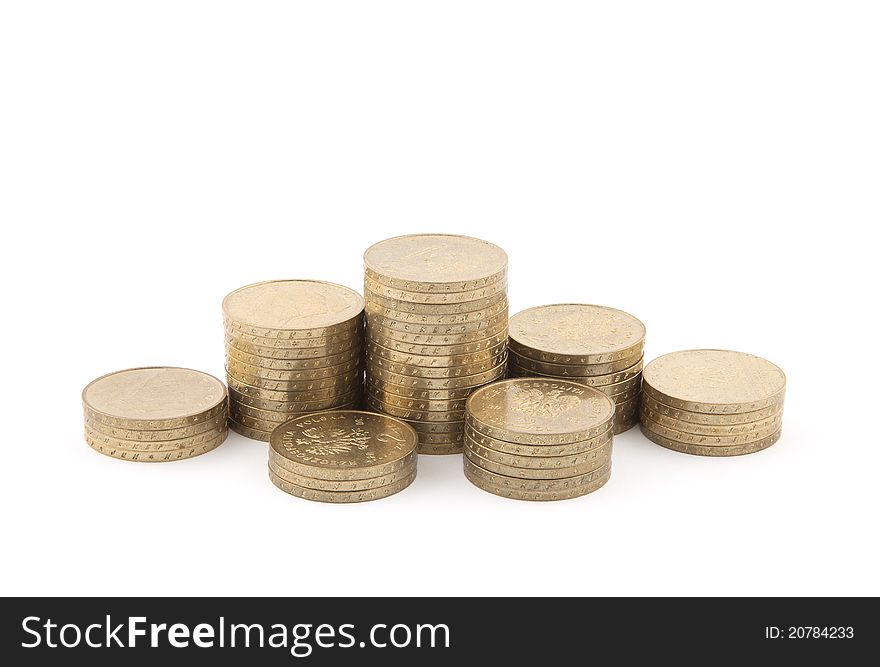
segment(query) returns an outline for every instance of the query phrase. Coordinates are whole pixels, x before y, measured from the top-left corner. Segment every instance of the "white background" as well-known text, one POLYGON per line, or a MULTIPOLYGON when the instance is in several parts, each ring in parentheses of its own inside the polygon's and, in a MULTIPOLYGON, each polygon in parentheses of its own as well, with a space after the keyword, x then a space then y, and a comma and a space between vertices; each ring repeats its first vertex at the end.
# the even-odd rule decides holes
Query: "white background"
POLYGON ((2 594, 404 594, 733 594, 880 594, 877 570, 878 442, 876 422, 877 246, 872 237, 880 214, 880 16, 873 2, 319 2, 5 2, 0 13, 0 206, 3 226, 3 333, 2 594), (313 277, 360 287, 362 250, 384 237, 426 231, 465 233, 494 241, 509 251, 511 312, 549 302, 589 302, 621 307, 642 319, 648 328, 646 359, 680 348, 717 347, 747 351, 777 362, 789 375, 783 439, 768 451, 737 459, 707 459, 670 452, 645 440, 637 428, 615 439, 614 474, 605 489, 581 499, 540 505, 485 494, 464 480, 460 457, 420 457, 417 483, 394 498, 353 506, 319 505, 284 495, 267 481, 265 445, 233 434, 221 448, 198 459, 162 465, 136 465, 100 456, 83 442, 80 389, 95 376, 135 365, 181 365, 223 375, 220 299, 239 285, 270 278, 313 277))

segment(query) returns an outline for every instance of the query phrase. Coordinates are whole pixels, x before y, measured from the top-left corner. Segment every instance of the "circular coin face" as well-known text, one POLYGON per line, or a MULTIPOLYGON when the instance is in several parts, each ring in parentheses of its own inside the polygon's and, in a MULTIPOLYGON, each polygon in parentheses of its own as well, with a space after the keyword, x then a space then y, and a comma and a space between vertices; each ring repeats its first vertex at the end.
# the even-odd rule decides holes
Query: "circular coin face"
POLYGON ((537 354, 537 360, 554 363, 604 363, 626 358, 635 355, 645 339, 645 327, 640 320, 622 311, 604 306, 577 304, 558 304, 536 307, 520 312, 509 319, 509 333, 512 345, 524 354, 533 356, 537 354))
POLYGON ((396 237, 382 241, 368 248, 364 255, 365 268, 377 274, 394 280, 418 283, 461 283, 463 287, 468 283, 480 281, 505 271, 508 263, 507 254, 496 245, 472 237, 438 234, 421 234, 396 237))
POLYGON ((226 389, 222 382, 208 374, 189 369, 170 367, 149 367, 123 370, 100 377, 86 386, 82 393, 83 404, 91 411, 119 421, 185 421, 206 413, 226 401, 226 389))
POLYGON ((643 389, 656 400, 675 408, 706 413, 743 412, 757 410, 782 401, 785 385, 785 375, 779 367, 759 357, 744 353, 731 351, 702 349, 670 353, 653 360, 643 369, 643 389))
POLYGON ((359 316, 364 307, 363 298, 355 291, 343 286, 327 282, 306 280, 282 280, 258 283, 240 288, 226 296, 223 302, 223 314, 231 320, 259 329, 290 330, 324 328, 343 324, 359 316))
POLYGON ((273 431, 270 440, 272 450, 281 457, 309 469, 315 478, 334 478, 344 470, 349 478, 368 476, 370 471, 402 459, 412 454, 418 446, 418 435, 410 426, 398 419, 377 413, 353 410, 345 410, 304 415, 283 423, 273 431))
POLYGON ((542 380, 531 378, 516 378, 493 383, 478 389, 469 397, 466 407, 468 416, 502 433, 510 434, 517 438, 533 436, 549 444, 551 440, 560 442, 584 439, 584 435, 608 423, 614 414, 614 402, 601 392, 581 384, 562 380, 542 380))

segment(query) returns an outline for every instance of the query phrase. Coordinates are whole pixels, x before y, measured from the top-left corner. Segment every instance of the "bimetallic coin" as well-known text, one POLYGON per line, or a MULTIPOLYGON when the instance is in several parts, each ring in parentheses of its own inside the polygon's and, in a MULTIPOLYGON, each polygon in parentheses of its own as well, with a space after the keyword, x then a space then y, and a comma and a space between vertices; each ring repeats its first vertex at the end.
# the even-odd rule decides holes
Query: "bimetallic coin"
POLYGON ((492 321, 499 316, 508 312, 509 302, 505 299, 487 307, 476 310, 448 313, 416 313, 389 308, 368 300, 365 306, 365 314, 368 330, 371 325, 372 319, 377 316, 387 320, 394 320, 407 323, 433 326, 440 325, 460 325, 468 323, 481 322, 487 320, 492 321))
POLYGON ((349 393, 363 384, 362 378, 358 375, 352 375, 348 377, 346 382, 333 387, 308 391, 283 391, 251 386, 241 382, 227 374, 227 379, 230 390, 234 390, 239 394, 256 398, 290 403, 323 401, 332 399, 340 395, 349 393))
POLYGON ((469 398, 467 404, 467 416, 475 430, 501 440, 531 444, 565 444, 590 438, 607 430, 614 414, 614 405, 610 398, 595 389, 565 380, 541 380, 519 378, 496 382, 476 390, 469 398))
POLYGON ((257 336, 225 327, 224 336, 226 341, 234 343, 241 341, 240 347, 245 349, 249 346, 268 348, 297 349, 322 348, 348 348, 359 344, 363 337, 363 328, 359 327, 340 334, 321 337, 316 337, 301 339, 292 339, 257 336))
POLYGON ((275 370, 282 370, 303 371, 336 367, 362 358, 363 347, 354 348, 344 352, 327 357, 296 359, 283 359, 264 357, 226 346, 227 365, 233 360, 242 363, 257 367, 275 370))
POLYGON ((610 473, 611 465, 610 463, 586 473, 572 477, 555 479, 527 479, 512 477, 495 473, 484 469, 476 465, 465 456, 463 460, 465 471, 470 473, 470 478, 478 480, 484 484, 493 485, 498 487, 526 491, 552 492, 557 491, 562 491, 583 485, 605 477, 610 473))
POLYGON ((736 456, 748 454, 763 450, 776 443, 781 435, 781 429, 763 439, 743 444, 722 446, 716 445, 697 445, 679 442, 665 437, 647 428, 643 425, 639 425, 643 434, 651 441, 668 449, 688 454, 704 456, 736 456))
POLYGON ((336 328, 343 330, 350 328, 362 315, 364 304, 363 298, 354 290, 328 282, 304 280, 269 281, 241 287, 225 297, 222 305, 224 316, 230 320, 252 327, 255 335, 271 336, 271 331, 321 329, 336 328))
POLYGON ((243 406, 247 406, 261 410, 298 413, 307 412, 314 412, 334 408, 340 405, 352 402, 359 399, 361 391, 360 386, 347 394, 339 394, 325 400, 313 401, 290 402, 259 398, 242 394, 230 386, 229 392, 230 396, 230 413, 243 406))
POLYGON ((777 430, 781 426, 782 416, 781 412, 762 420, 738 424, 716 425, 695 424, 674 419, 653 410, 644 404, 641 408, 642 418, 646 420, 681 432, 707 436, 725 436, 746 435, 752 433, 777 430))
POLYGON ((267 339, 294 341, 307 341, 312 339, 336 336, 355 335, 363 326, 363 313, 359 316, 337 326, 323 328, 303 329, 268 329, 252 326, 230 319, 224 314, 223 319, 224 329, 231 334, 240 333, 267 339))
POLYGON ((324 380, 332 382, 339 378, 364 371, 360 358, 339 365, 307 370, 276 370, 243 363, 231 357, 227 357, 226 371, 250 385, 259 386, 261 381, 300 382, 318 382, 324 380))
POLYGON ((502 378, 506 373, 506 362, 476 374, 441 378, 429 378, 407 375, 387 370, 377 365, 367 366, 367 384, 370 385, 376 377, 387 383, 411 389, 446 391, 452 391, 460 389, 471 389, 502 378))
POLYGON ((376 477, 359 480, 330 480, 316 479, 293 473, 286 469, 276 465, 270 460, 268 465, 271 472, 277 477, 290 484, 302 487, 328 492, 349 492, 366 491, 399 482, 407 478, 411 478, 415 471, 414 465, 402 471, 376 477))
POLYGON ((562 491, 555 491, 547 492, 516 489, 501 485, 487 483, 484 479, 473 473, 473 469, 465 466, 465 477, 477 487, 492 494, 511 499, 529 501, 555 501, 571 499, 589 494, 604 486, 610 478, 610 473, 601 478, 588 483, 566 489, 562 491))
POLYGON ((386 350, 393 351, 402 355, 433 358, 438 357, 451 357, 455 358, 478 353, 489 350, 499 350, 506 345, 507 339, 506 330, 500 333, 490 337, 463 344, 447 345, 417 345, 403 342, 376 335, 372 329, 367 338, 367 345, 373 344, 379 346, 380 350, 386 350))
POLYGON ((492 317, 474 320, 456 324, 432 324, 393 319, 379 314, 375 312, 366 319, 367 331, 376 331, 390 338, 407 341, 429 344, 452 344, 489 336, 507 328, 508 310, 504 309, 492 317), (411 340, 409 336, 424 336, 425 340, 411 340), (433 343, 434 336, 438 336, 442 339, 438 343, 433 343), (445 337, 452 338, 447 342, 443 341, 445 337))
POLYGON ((771 424, 761 429, 747 433, 725 436, 716 436, 688 433, 669 428, 653 422, 642 415, 642 426, 667 439, 676 441, 681 443, 702 446, 727 446, 742 445, 766 438, 779 430, 780 426, 776 424, 771 424))
POLYGON ((724 350, 704 350, 674 352, 655 359, 645 367, 643 376, 644 392, 657 401, 678 409, 711 414, 723 414, 749 412, 780 404, 784 398, 785 384, 785 375, 779 367, 759 357, 743 353, 724 350))
POLYGON ((507 287, 507 281, 503 280, 471 290, 458 292, 416 292, 394 288, 372 280, 369 276, 365 276, 364 283, 364 292, 391 301, 398 301, 422 304, 453 304, 473 302, 488 299, 499 294, 506 293, 507 287))
POLYGON ((611 460, 611 446, 591 452, 594 458, 570 467, 558 468, 527 468, 499 463, 479 455, 476 448, 470 446, 466 439, 464 449, 464 455, 475 465, 489 472, 521 479, 549 480, 576 477, 593 471, 609 464, 611 460))
POLYGON ((506 339, 478 351, 457 355, 428 356, 405 353, 386 348, 375 341, 369 339, 365 345, 368 355, 377 356, 396 363, 429 368, 446 368, 456 366, 470 366, 481 363, 492 362, 492 366, 497 365, 502 355, 506 358, 506 339))
POLYGON ((643 393, 642 398, 642 403, 651 409, 668 417, 691 424, 699 424, 717 426, 736 424, 742 424, 761 420, 782 413, 784 402, 754 411, 738 413, 720 414, 700 413, 677 409, 663 404, 643 393))
POLYGON ((452 390, 429 390, 412 389, 384 381, 380 378, 373 376, 366 388, 375 392, 382 392, 413 400, 449 400, 466 399, 472 392, 474 388, 467 388, 452 390))
POLYGON ((506 351, 502 351, 490 358, 467 365, 433 367, 413 365, 408 363, 391 360, 376 354, 371 349, 366 355, 367 372, 368 376, 380 369, 395 374, 424 379, 445 379, 476 375, 493 372, 497 368, 506 365, 506 351))
POLYGON ((346 388, 363 381, 362 371, 355 366, 352 371, 343 375, 316 379, 296 380, 292 381, 268 379, 252 376, 247 379, 240 377, 237 373, 227 369, 227 379, 232 383, 251 386, 256 389, 261 389, 273 391, 282 391, 311 392, 329 389, 346 390, 346 388))
POLYGON ((463 421, 465 410, 440 412, 421 410, 414 410, 387 404, 374 398, 368 394, 365 398, 366 404, 372 409, 382 413, 408 420, 424 422, 442 422, 463 421))
POLYGON ((273 484, 281 490, 291 495, 308 500, 332 503, 345 503, 362 502, 380 499, 400 492, 412 483, 416 476, 415 472, 410 476, 391 484, 363 491, 323 491, 304 487, 290 483, 282 479, 269 470, 269 477, 273 484))
POLYGON ((606 430, 596 436, 584 440, 561 445, 541 444, 525 444, 509 442, 486 435, 474 429, 472 422, 466 419, 464 430, 464 436, 472 442, 485 448, 513 456, 542 458, 559 457, 572 457, 584 454, 608 444, 612 442, 612 436, 611 423, 606 430))
POLYGON ((577 379, 581 377, 589 377, 599 375, 607 375, 617 373, 641 365, 643 359, 639 356, 608 363, 587 365, 569 365, 555 364, 529 359, 510 349, 509 355, 513 363, 522 369, 536 372, 554 377, 577 379))
POLYGON ((532 308, 518 313, 510 318, 510 347, 520 355, 541 362, 570 365, 599 365, 640 357, 644 345, 645 327, 638 319, 622 311, 604 306, 581 304, 557 304, 532 308))
POLYGON ((172 429, 153 430, 137 429, 126 429, 92 420, 86 417, 85 422, 86 429, 105 435, 123 440, 130 440, 144 442, 161 442, 182 439, 224 427, 227 419, 227 412, 223 412, 209 419, 183 427, 172 429))
POLYGON ((438 412, 461 411, 465 409, 466 398, 450 400, 436 399, 414 399, 403 397, 371 387, 367 387, 366 391, 366 395, 376 400, 389 405, 412 410, 421 410, 438 412))
POLYGON ((364 255, 364 265, 368 278, 397 289, 416 292, 458 292, 476 289, 502 280, 506 274, 508 261, 506 252, 494 244, 471 237, 440 234, 418 234, 392 238, 379 242, 368 248, 364 255))
POLYGON ((227 352, 233 350, 239 353, 272 359, 291 360, 299 360, 322 359, 343 355, 352 351, 358 355, 363 348, 360 340, 353 344, 331 347, 289 348, 269 348, 252 345, 241 339, 233 341, 226 339, 225 345, 227 352))
POLYGON ((150 450, 128 449, 114 446, 93 438, 87 431, 85 435, 86 442, 96 451, 107 456, 123 460, 138 462, 165 462, 185 459, 200 455, 212 450, 224 442, 228 434, 224 430, 220 435, 211 440, 206 441, 183 448, 164 450, 150 450))
POLYGON ((112 436, 94 429, 86 425, 85 430, 86 435, 93 441, 107 447, 133 451, 161 451, 187 449, 212 441, 227 431, 225 421, 222 425, 211 430, 186 437, 172 440, 158 441, 129 440, 112 436))
POLYGON ((149 367, 123 370, 103 376, 89 383, 81 393, 86 418, 93 422, 134 430, 145 429, 169 429, 183 427, 203 421, 226 410, 226 389, 222 382, 205 373, 188 369, 169 367, 149 367))

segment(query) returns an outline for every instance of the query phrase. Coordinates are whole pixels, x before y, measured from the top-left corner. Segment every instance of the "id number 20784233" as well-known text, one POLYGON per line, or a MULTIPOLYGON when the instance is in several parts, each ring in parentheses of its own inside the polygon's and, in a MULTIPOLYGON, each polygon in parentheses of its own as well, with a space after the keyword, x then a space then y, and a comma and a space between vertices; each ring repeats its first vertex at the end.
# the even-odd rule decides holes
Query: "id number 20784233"
POLYGON ((765 626, 765 639, 850 639, 854 638, 854 628, 851 626, 789 626, 787 627, 765 626))

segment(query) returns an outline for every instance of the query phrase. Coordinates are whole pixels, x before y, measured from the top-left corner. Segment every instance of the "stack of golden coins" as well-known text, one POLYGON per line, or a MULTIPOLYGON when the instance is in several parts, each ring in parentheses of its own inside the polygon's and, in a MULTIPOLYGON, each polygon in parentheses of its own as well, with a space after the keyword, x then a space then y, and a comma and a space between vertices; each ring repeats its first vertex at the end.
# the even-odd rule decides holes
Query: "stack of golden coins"
POLYGON ((362 396, 363 300, 359 294, 348 288, 328 282, 303 280, 284 280, 259 283, 243 287, 229 294, 223 302, 226 355, 226 369, 230 400, 230 428, 250 438, 268 441, 273 429, 294 416, 323 410, 352 407, 358 404, 362 396))
POLYGON ((603 486, 610 479, 614 405, 608 395, 576 382, 530 378, 517 378, 497 382, 475 391, 467 401, 466 412, 464 473, 474 485, 493 494, 520 500, 561 500, 585 495, 603 486))
POLYGON ((227 388, 216 378, 195 370, 170 367, 150 367, 123 370, 100 377, 86 386, 82 393, 85 422, 85 439, 92 448, 105 455, 124 460, 143 462, 163 462, 189 458, 214 449, 227 438, 227 388))
POLYGON ((332 411, 297 417, 276 428, 271 435, 269 454, 269 479, 285 493, 310 500, 339 503, 368 501, 390 496, 409 486, 416 477, 418 437, 415 431, 403 421, 381 414, 352 410, 332 411))
POLYGON ((427 234, 393 238, 373 245, 365 252, 366 374, 366 403, 369 408, 406 420, 419 434, 421 454, 454 454, 462 451, 466 399, 475 388, 503 377, 506 371, 507 325, 507 254, 499 247, 481 240, 462 236, 427 234))
POLYGON ((781 369, 767 360, 748 354, 724 350, 688 350, 664 355, 650 362, 644 369, 644 390, 641 409, 641 429, 647 438, 663 447, 690 454, 709 456, 736 456, 760 451, 774 444, 780 437, 786 379, 781 369))
POLYGON ((615 403, 614 434, 620 434, 639 423, 639 413, 645 328, 641 321, 625 312, 609 307, 580 304, 558 304, 536 307, 520 312, 510 318, 509 363, 511 376, 563 378, 590 386, 610 396, 615 403))

